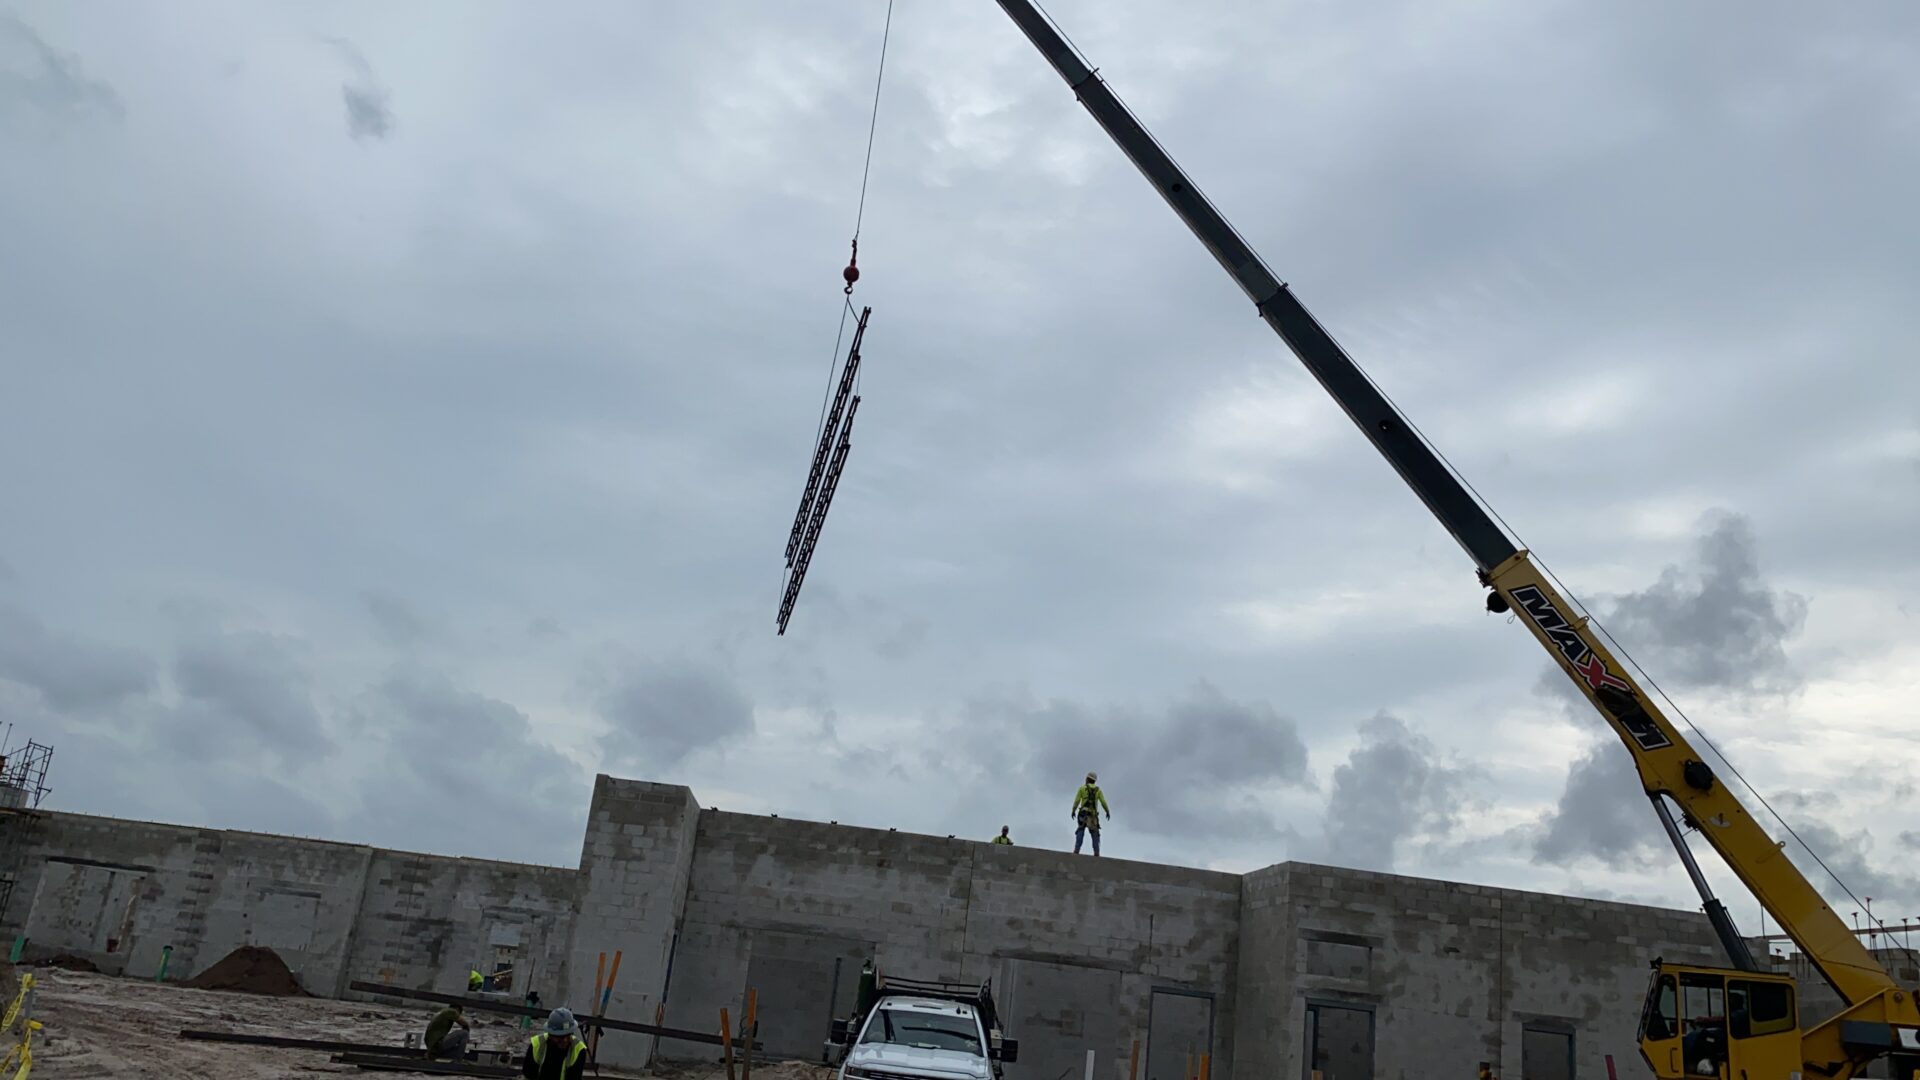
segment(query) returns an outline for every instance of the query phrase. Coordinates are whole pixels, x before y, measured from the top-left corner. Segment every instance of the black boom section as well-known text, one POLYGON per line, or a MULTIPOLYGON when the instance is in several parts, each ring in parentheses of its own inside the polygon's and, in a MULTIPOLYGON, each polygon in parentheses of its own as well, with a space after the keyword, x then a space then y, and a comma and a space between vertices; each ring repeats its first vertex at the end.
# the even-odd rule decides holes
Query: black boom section
POLYGON ((1517 552, 1515 545, 1396 409, 1271 271, 1122 103, 1029 0, 1000 0, 1001 6, 1073 90, 1080 101, 1251 299, 1262 318, 1273 328, 1482 570, 1487 572, 1517 552))

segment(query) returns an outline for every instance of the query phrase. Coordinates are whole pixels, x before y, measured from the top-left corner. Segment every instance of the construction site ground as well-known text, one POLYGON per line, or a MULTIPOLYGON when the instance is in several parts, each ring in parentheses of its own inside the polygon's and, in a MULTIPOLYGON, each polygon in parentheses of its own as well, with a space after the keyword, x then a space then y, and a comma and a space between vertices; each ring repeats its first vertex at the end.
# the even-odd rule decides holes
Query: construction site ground
MULTIPOLYGON (((301 997, 264 996, 232 991, 212 991, 54 968, 36 968, 37 991, 33 1014, 45 1027, 34 1037, 34 1080, 82 1080, 86 1078, 204 1078, 208 1080, 292 1080, 322 1074, 353 1074, 370 1078, 409 1074, 365 1071, 332 1061, 326 1052, 185 1040, 177 1036, 182 1029, 209 1029, 312 1039, 403 1045, 407 1032, 421 1032, 437 1005, 410 1008, 301 997)), ((472 1013, 472 1044, 477 1050, 518 1049, 526 1042, 517 1018, 472 1013)), ((725 1066, 718 1064, 670 1063, 646 1073, 606 1068, 599 1075, 611 1077, 658 1076, 671 1080, 725 1080, 725 1066)), ((755 1063, 753 1080, 830 1080, 830 1070, 800 1062, 755 1063)))

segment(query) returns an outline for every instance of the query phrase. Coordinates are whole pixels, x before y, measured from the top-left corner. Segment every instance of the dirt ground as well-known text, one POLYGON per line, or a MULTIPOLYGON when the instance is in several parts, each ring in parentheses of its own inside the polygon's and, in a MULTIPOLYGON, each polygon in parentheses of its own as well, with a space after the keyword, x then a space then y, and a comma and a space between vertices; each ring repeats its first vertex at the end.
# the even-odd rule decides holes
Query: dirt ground
MULTIPOLYGON (((406 1075, 368 1072, 331 1062, 329 1053, 182 1040, 177 1035, 182 1028, 226 1030, 304 1038, 402 1045, 407 1032, 420 1032, 438 1005, 407 1008, 309 998, 267 997, 227 991, 207 991, 56 969, 38 968, 34 1015, 45 1026, 34 1041, 34 1080, 82 1080, 86 1078, 194 1078, 198 1080, 308 1080, 316 1074, 346 1074, 369 1077, 406 1075)), ((473 1047, 484 1050, 517 1049, 525 1044, 517 1018, 471 1013, 473 1047)), ((832 1071, 801 1062, 756 1063, 752 1080, 832 1080, 832 1071)), ((654 1074, 668 1080, 726 1080, 723 1065, 677 1064, 661 1066, 654 1074)), ((639 1075, 605 1068, 600 1075, 614 1077, 639 1075)))

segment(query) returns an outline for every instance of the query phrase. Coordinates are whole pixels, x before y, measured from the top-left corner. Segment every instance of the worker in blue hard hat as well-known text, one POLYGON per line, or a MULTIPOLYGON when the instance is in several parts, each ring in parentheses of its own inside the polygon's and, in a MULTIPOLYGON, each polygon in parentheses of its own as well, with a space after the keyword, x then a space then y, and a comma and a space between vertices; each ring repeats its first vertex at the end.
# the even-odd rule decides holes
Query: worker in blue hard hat
POLYGON ((586 1062, 586 1048, 579 1024, 569 1009, 563 1007, 553 1010, 542 1030, 530 1038, 528 1050, 523 1060, 523 1076, 529 1080, 580 1080, 584 1073, 586 1062))

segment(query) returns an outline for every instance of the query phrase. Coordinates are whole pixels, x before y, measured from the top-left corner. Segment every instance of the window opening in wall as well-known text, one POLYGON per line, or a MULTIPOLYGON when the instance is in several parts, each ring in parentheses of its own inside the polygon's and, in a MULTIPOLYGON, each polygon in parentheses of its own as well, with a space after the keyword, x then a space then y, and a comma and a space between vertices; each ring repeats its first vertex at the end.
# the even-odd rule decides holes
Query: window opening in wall
POLYGON ((491 973, 485 980, 485 988, 492 992, 506 992, 512 989, 518 964, 518 947, 510 945, 495 945, 491 973))
POLYGON ((1564 1028, 1523 1025, 1521 1080, 1573 1080, 1575 1073, 1574 1034, 1564 1028))
POLYGON ((1305 1071, 1309 1080, 1373 1080, 1374 1014, 1369 1008, 1310 1001, 1306 1008, 1305 1035, 1305 1071))

